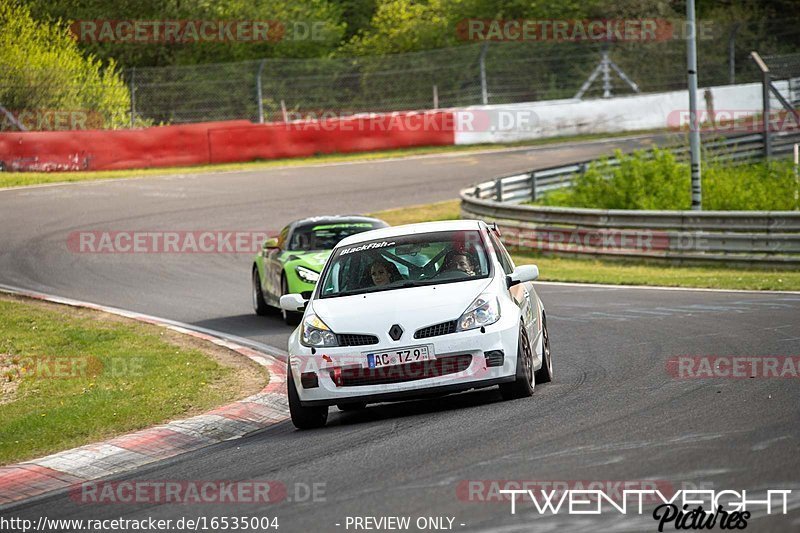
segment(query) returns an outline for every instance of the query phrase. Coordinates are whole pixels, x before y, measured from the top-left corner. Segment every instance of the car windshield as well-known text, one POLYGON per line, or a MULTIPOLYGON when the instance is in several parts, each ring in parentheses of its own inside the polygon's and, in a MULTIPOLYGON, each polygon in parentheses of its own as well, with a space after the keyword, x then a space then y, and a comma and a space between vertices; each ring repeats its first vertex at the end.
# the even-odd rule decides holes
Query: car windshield
POLYGON ((465 281, 488 277, 491 269, 483 238, 478 230, 468 230, 406 235, 364 242, 336 249, 324 271, 319 298, 326 298, 428 285, 465 281))
POLYGON ((287 250, 296 251, 331 250, 343 239, 352 235, 385 226, 377 222, 365 221, 355 221, 351 222, 342 222, 306 225, 295 228, 287 250))

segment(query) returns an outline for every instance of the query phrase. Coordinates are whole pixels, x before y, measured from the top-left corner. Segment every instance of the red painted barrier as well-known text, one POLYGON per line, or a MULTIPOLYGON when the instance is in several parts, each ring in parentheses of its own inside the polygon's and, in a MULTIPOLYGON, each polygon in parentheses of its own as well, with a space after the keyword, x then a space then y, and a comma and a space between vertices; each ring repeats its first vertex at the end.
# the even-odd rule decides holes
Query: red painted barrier
POLYGON ((426 113, 403 113, 288 123, 275 123, 245 127, 220 128, 209 131, 211 151, 210 158, 213 163, 260 159, 309 156, 321 153, 343 153, 390 149, 417 146, 454 145, 453 112, 430 112, 426 113))
POLYGON ((0 159, 10 171, 26 171, 103 170, 179 166, 304 156, 322 153, 343 153, 431 145, 454 145, 453 112, 409 112, 400 113, 358 116, 341 119, 287 123, 253 124, 248 121, 231 121, 157 127, 134 130, 99 130, 1 133, 0 138, 0 159))
POLYGON ((125 130, 100 130, 41 132, 21 132, 0 134, 0 158, 9 170, 47 171, 68 170, 102 170, 159 167, 205 164, 209 162, 208 130, 220 126, 243 126, 251 123, 243 120, 125 130))

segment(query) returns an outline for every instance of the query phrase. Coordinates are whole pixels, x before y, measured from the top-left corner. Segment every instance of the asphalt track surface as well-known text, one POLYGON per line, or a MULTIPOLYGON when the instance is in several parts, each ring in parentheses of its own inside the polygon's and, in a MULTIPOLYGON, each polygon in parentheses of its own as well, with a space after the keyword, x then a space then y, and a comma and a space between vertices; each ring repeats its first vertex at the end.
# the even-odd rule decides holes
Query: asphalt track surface
MULTIPOLYGON (((513 516, 508 502, 470 501, 457 489, 470 480, 619 481, 657 480, 660 487, 745 490, 792 489, 788 515, 755 513, 747 525, 750 531, 800 530, 800 382, 796 379, 675 379, 667 370, 668 359, 680 355, 798 355, 800 344, 800 295, 642 289, 543 284, 537 287, 549 314, 556 380, 536 388, 533 398, 503 403, 494 388, 431 400, 371 406, 361 413, 331 412, 327 429, 299 432, 288 421, 250 436, 163 461, 117 478, 127 480, 275 480, 286 484, 289 498, 274 504, 135 504, 79 505, 62 492, 24 503, 1 516, 64 518, 171 518, 205 516, 277 516, 281 531, 346 531, 347 517, 388 516, 452 517, 454 531, 655 531, 658 525, 649 514, 539 515, 528 501, 520 502, 513 516), (304 487, 317 483, 319 492, 314 502, 303 499, 304 487)), ((243 254, 79 254, 66 249, 70 231, 159 230, 276 230, 291 219, 315 214, 363 212, 453 198, 459 188, 492 176, 583 159, 648 143, 642 138, 467 155, 453 154, 400 160, 75 184, 0 192, 0 283, 123 308, 215 329, 284 349, 290 330, 276 318, 253 316, 249 297, 249 256, 243 254)))

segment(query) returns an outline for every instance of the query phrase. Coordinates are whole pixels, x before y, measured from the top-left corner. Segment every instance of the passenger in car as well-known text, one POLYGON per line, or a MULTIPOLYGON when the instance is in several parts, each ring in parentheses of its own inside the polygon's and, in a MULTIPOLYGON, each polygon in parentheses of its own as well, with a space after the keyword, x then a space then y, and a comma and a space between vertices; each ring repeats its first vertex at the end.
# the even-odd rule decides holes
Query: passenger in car
POLYGON ((369 271, 372 282, 375 286, 382 286, 403 279, 396 265, 381 257, 374 261, 370 266, 369 271))
POLYGON ((445 263, 445 270, 451 271, 458 270, 471 276, 475 276, 474 264, 470 256, 467 252, 454 251, 448 253, 445 263))

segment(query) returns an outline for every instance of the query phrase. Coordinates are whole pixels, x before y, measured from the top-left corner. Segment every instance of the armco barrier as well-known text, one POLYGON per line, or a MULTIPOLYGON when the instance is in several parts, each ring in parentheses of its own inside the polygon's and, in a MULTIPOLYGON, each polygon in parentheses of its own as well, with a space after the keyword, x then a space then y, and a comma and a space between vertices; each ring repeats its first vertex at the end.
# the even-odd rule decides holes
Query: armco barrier
POLYGON ((620 256, 678 261, 694 261, 767 264, 800 267, 800 212, 720 211, 658 211, 612 210, 515 205, 475 196, 476 187, 461 190, 461 213, 463 218, 480 219, 498 224, 505 244, 512 250, 532 250, 565 255, 620 256))
MULTIPOLYGON (((562 188, 570 187, 577 176, 585 172, 589 166, 598 160, 587 160, 555 167, 551 167, 498 178, 475 185, 472 196, 482 199, 493 198, 499 202, 517 203, 538 200, 544 193, 562 188)), ((705 156, 713 157, 715 161, 724 161, 736 164, 762 159, 764 151, 763 136, 759 133, 745 133, 704 139, 702 144, 705 156)), ((800 129, 790 129, 777 133, 773 133, 772 144, 772 156, 776 157, 792 155, 794 143, 800 143, 800 129)), ((680 145, 668 149, 675 155, 676 160, 686 162, 689 158, 688 146, 680 145)), ((611 167, 619 165, 619 161, 613 156, 604 160, 611 167)), ((643 155, 647 157, 652 156, 652 152, 644 150, 643 155)))
POLYGON ((449 112, 406 112, 387 115, 374 114, 356 117, 294 123, 253 124, 248 121, 232 121, 156 127, 133 130, 101 130, 0 133, 0 160, 7 171, 50 171, 105 170, 181 166, 313 155, 319 153, 350 152, 432 145, 452 145, 454 141, 453 114, 449 112))

